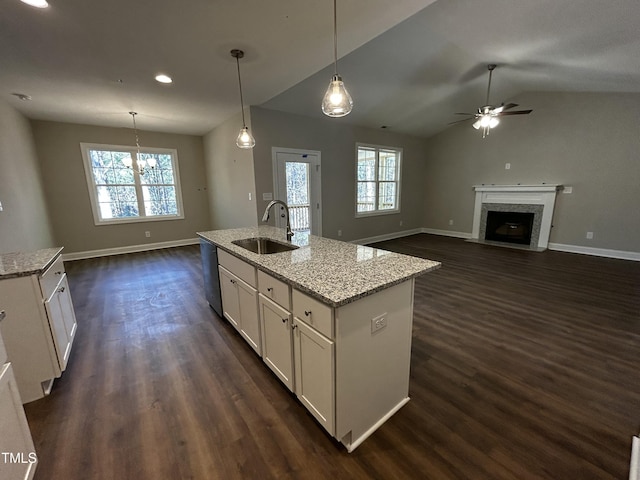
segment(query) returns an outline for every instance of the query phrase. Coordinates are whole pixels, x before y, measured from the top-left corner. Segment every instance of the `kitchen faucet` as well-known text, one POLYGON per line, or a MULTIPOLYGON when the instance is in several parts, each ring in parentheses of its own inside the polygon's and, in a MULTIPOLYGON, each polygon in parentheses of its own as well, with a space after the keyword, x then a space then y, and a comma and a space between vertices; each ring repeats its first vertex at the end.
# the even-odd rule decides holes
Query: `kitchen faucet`
POLYGON ((272 200, 267 206, 263 215, 262 220, 263 222, 267 222, 269 219, 269 211, 274 205, 279 204, 283 206, 285 210, 286 214, 286 233, 287 241, 290 241, 294 234, 291 229, 290 222, 290 215, 288 207, 286 203, 281 200, 272 200))

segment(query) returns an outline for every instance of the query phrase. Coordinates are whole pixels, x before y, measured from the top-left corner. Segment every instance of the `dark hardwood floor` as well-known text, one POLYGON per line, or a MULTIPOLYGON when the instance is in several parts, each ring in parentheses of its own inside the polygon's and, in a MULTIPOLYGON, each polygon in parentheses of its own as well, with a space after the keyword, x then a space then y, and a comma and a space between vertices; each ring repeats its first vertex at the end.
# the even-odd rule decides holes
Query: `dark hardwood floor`
POLYGON ((640 432, 640 263, 549 251, 540 253, 468 243, 456 238, 417 235, 376 245, 383 248, 442 261, 441 269, 418 278, 416 286, 410 393, 412 400, 351 454, 329 437, 225 320, 218 318, 204 300, 198 246, 70 262, 66 264, 79 327, 68 368, 49 396, 25 406, 40 461, 35 479, 411 479, 627 479, 632 435, 640 432))

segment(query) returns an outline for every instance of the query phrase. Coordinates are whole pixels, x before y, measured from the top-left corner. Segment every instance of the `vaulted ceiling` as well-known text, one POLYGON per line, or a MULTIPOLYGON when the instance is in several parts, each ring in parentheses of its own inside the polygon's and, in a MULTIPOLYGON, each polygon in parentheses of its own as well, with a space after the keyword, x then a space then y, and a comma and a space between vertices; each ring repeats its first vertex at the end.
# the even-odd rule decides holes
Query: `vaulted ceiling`
MULTIPOLYGON (((118 127, 130 127, 129 111, 138 111, 138 128, 177 133, 204 134, 239 111, 236 64, 228 51, 238 47, 246 52, 241 64, 245 104, 321 117, 320 102, 333 71, 333 2, 329 0, 135 0, 50 0, 48 9, 35 9, 15 0, 4 0, 0 15, 0 96, 29 118, 118 127), (158 84, 153 77, 163 71, 175 79, 172 85, 158 84), (29 94, 33 100, 21 101, 13 93, 29 94)), ((427 137, 448 127, 459 111, 473 112, 484 103, 488 78, 486 64, 496 63, 490 101, 496 105, 526 91, 640 92, 640 3, 636 0, 591 0, 569 1, 547 0, 338 0, 338 69, 355 101, 353 113, 339 121, 377 128, 384 125, 398 132, 427 137)))

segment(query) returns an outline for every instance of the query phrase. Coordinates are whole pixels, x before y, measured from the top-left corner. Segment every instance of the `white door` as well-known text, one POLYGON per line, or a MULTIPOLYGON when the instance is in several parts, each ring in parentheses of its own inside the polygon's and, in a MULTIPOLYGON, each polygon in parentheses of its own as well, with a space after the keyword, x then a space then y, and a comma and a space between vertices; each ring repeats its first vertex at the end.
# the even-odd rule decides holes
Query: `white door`
MULTIPOLYGON (((294 232, 306 233, 321 236, 322 232, 321 219, 321 185, 320 152, 316 151, 297 150, 273 147, 274 176, 274 190, 277 199, 285 201, 288 205, 291 217, 291 227, 294 232)), ((277 215, 276 220, 277 226, 284 228, 286 224, 282 215, 277 215)))

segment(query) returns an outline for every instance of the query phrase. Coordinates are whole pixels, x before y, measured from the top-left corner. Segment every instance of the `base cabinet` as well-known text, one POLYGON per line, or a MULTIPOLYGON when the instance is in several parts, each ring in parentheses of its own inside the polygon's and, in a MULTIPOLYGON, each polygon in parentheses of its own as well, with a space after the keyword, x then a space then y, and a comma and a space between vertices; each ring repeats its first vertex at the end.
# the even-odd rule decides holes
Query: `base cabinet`
POLYGON ((8 362, 2 339, 0 335, 0 479, 16 479, 25 480, 33 478, 37 463, 37 459, 31 435, 13 373, 12 364, 8 362))
POLYGON ((266 364, 287 387, 290 391, 294 391, 294 375, 292 333, 292 317, 291 313, 267 298, 260 294, 259 301, 260 316, 262 328, 262 344, 263 360, 266 364))
POLYGON ((62 258, 60 255, 44 273, 0 280, 0 304, 7 314, 7 318, 0 324, 0 328, 9 358, 12 364, 21 399, 25 403, 41 398, 49 392, 54 379, 59 377, 66 368, 77 329, 77 324, 62 258))
POLYGON ((258 318, 257 303, 257 290, 223 267, 219 267, 223 315, 228 319, 257 353, 261 356, 260 323, 258 318))
POLYGON ((294 350, 295 392, 298 398, 316 419, 331 435, 335 435, 335 355, 334 342, 328 339, 302 321, 296 318, 294 322, 294 350))

